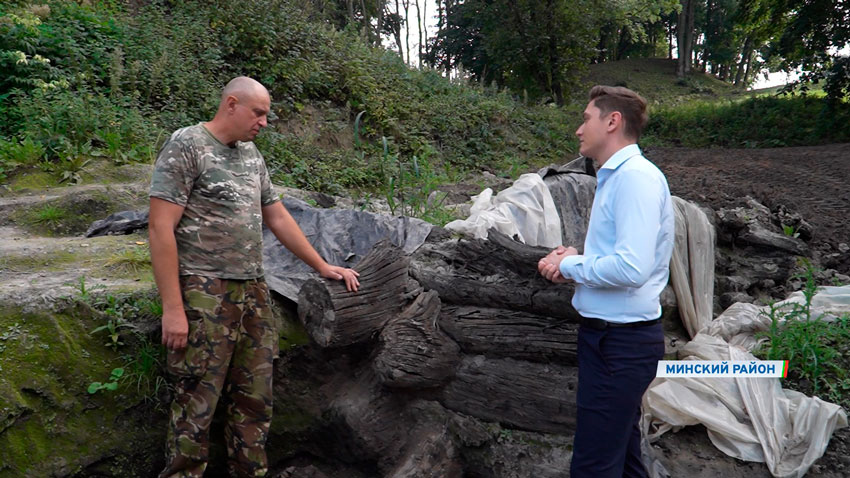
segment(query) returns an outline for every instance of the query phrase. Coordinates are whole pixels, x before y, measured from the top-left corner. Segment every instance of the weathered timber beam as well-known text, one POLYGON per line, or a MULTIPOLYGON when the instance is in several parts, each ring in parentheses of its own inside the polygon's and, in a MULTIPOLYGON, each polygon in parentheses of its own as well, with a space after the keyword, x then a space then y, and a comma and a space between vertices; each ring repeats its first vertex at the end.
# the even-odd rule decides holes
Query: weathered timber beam
POLYGON ((402 250, 388 241, 379 241, 365 258, 354 267, 360 274, 360 291, 348 292, 343 282, 324 279, 310 279, 302 286, 298 296, 298 311, 299 317, 313 340, 322 347, 343 346, 365 340, 381 330, 390 318, 396 316, 408 299, 409 277, 408 273, 409 259, 402 250))
POLYGON ((497 422, 525 430, 563 434, 572 432, 575 425, 575 393, 577 382, 577 368, 551 364, 542 364, 510 359, 489 359, 482 356, 468 356, 463 359, 455 376, 442 392, 440 402, 448 409, 470 415, 483 420, 497 422))
POLYGON ((414 302, 397 317, 391 320, 384 328, 380 335, 378 353, 373 362, 373 370, 385 386, 400 388, 429 388, 439 386, 454 374, 455 368, 460 359, 460 346, 437 327, 437 320, 440 314, 441 303, 436 291, 428 291, 418 296, 414 302))
POLYGON ((439 318, 439 327, 460 345, 463 352, 470 354, 484 354, 490 357, 508 357, 546 363, 551 361, 569 365, 576 365, 576 354, 578 325, 565 319, 557 319, 525 312, 483 307, 446 305, 442 307, 439 318))

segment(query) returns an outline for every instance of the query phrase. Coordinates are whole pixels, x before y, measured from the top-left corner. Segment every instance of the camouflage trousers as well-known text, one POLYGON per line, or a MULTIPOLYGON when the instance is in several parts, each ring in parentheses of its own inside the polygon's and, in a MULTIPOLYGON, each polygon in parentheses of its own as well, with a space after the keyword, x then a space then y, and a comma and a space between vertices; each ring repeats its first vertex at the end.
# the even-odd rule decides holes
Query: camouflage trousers
POLYGON ((223 397, 227 418, 225 437, 227 444, 229 473, 235 477, 264 477, 267 473, 267 461, 264 449, 272 414, 272 382, 273 360, 277 355, 278 339, 269 302, 269 293, 264 279, 232 280, 193 276, 181 276, 180 280, 186 314, 189 322, 188 345, 184 350, 168 352, 168 370, 175 382, 175 396, 171 406, 167 443, 166 468, 160 473, 159 478, 201 478, 206 470, 209 454, 209 430, 219 398, 223 397))

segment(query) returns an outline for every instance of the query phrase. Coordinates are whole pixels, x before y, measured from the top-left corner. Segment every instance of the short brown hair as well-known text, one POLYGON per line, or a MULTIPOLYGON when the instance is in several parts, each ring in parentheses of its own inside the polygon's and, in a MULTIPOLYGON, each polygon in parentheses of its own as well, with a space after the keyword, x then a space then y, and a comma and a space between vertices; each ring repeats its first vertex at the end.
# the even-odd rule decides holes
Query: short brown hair
POLYGON ((640 137, 648 121, 647 104, 646 100, 635 92, 625 87, 619 87, 596 85, 590 91, 589 98, 600 111, 603 116, 615 111, 620 112, 624 120, 624 133, 629 137, 637 141, 640 137))

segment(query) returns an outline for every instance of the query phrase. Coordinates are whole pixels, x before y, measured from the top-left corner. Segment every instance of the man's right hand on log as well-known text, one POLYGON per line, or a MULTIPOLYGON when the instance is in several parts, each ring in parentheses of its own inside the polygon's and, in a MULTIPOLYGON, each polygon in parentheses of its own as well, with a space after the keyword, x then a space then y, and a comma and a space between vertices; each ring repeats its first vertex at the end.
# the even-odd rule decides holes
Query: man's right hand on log
POLYGON ((356 270, 342 267, 325 264, 325 266, 319 270, 320 276, 330 279, 337 280, 342 280, 346 285, 347 290, 351 292, 356 292, 360 285, 358 278, 359 274, 356 270))
POLYGON ((569 281, 561 275, 559 266, 562 258, 572 255, 577 255, 578 251, 572 246, 566 247, 562 245, 552 251, 546 256, 541 259, 538 264, 538 271, 543 277, 555 283, 565 283, 569 281))

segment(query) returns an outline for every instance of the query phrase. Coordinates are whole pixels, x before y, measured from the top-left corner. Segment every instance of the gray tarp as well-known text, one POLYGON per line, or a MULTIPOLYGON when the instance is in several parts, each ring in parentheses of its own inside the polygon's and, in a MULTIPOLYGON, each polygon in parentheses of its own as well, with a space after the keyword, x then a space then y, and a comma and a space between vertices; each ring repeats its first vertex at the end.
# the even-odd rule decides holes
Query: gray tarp
MULTIPOLYGON (((410 254, 425 241, 433 226, 419 219, 375 214, 370 212, 341 209, 321 209, 311 207, 303 201, 292 198, 284 198, 284 204, 313 246, 326 261, 334 265, 350 267, 362 259, 379 240, 387 238, 410 254)), ((270 230, 264 228, 264 266, 266 279, 271 289, 296 302, 300 286, 308 279, 318 277, 315 272, 286 249, 274 236, 270 230)))
POLYGON ((582 253, 596 187, 595 171, 592 165, 592 161, 582 156, 564 165, 545 167, 538 172, 542 177, 551 194, 560 219, 562 240, 561 244, 575 247, 582 253))

